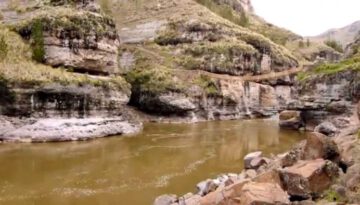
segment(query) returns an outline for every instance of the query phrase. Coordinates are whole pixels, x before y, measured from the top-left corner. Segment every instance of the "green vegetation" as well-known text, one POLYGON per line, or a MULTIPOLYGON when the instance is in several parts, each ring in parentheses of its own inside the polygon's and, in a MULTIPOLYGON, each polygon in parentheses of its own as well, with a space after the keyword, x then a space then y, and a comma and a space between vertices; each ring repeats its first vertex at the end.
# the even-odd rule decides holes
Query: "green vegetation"
POLYGON ((170 69, 164 68, 154 68, 150 69, 137 69, 133 70, 126 75, 126 80, 133 86, 133 90, 135 90, 139 92, 154 93, 154 94, 158 93, 162 93, 168 91, 176 91, 174 92, 180 91, 179 87, 173 80, 173 75, 170 69))
POLYGON ((32 57, 35 61, 42 63, 44 62, 45 50, 44 46, 43 27, 42 23, 40 20, 36 20, 33 25, 32 29, 31 38, 33 42, 32 43, 32 48, 33 52, 32 57))
MULTIPOLYGON (((60 30, 71 31, 72 38, 76 37, 79 38, 83 38, 84 36, 96 34, 97 38, 101 38, 105 36, 112 39, 117 38, 115 24, 113 20, 110 17, 97 15, 90 12, 78 12, 71 8, 53 7, 55 8, 49 8, 47 12, 39 13, 32 18, 26 21, 20 23, 14 26, 14 30, 21 34, 22 36, 26 36, 34 32, 33 29, 39 28, 40 23, 44 32, 52 32, 60 30)), ((70 32, 66 32, 65 35, 70 35, 70 32)))
POLYGON ((34 62, 32 59, 32 50, 30 46, 24 43, 21 37, 16 33, 1 25, 0 26, 0 36, 4 36, 4 41, 7 46, 7 55, 0 63, 0 77, 3 81, 1 82, 6 82, 7 86, 28 87, 40 86, 48 84, 57 83, 64 85, 68 85, 73 84, 81 86, 86 85, 86 84, 98 87, 119 89, 125 92, 130 92, 129 84, 121 77, 113 77, 109 79, 97 79, 84 74, 70 73, 65 69, 59 68, 55 69, 49 66, 34 62))
POLYGON ((321 64, 309 71, 303 72, 298 73, 297 78, 301 81, 305 81, 315 75, 330 75, 338 73, 344 71, 349 70, 353 70, 360 71, 360 56, 355 56, 355 57, 347 59, 344 60, 338 63, 325 63, 321 64))
POLYGON ((330 39, 324 42, 327 46, 328 46, 341 53, 345 52, 344 51, 342 45, 338 42, 334 40, 330 40, 330 39))
POLYGON ((208 76, 206 75, 200 75, 199 77, 194 80, 194 83, 198 85, 203 88, 207 95, 214 96, 219 95, 219 90, 217 86, 215 81, 208 76))
POLYGON ((328 190, 325 194, 325 199, 329 202, 344 202, 343 196, 342 198, 336 191, 332 190, 328 190))
POLYGON ((240 13, 240 15, 236 12, 229 6, 227 5, 223 5, 215 3, 213 0, 197 0, 195 1, 201 4, 206 7, 213 12, 226 19, 234 23, 243 27, 248 27, 250 23, 250 20, 246 13, 244 11, 240 13))

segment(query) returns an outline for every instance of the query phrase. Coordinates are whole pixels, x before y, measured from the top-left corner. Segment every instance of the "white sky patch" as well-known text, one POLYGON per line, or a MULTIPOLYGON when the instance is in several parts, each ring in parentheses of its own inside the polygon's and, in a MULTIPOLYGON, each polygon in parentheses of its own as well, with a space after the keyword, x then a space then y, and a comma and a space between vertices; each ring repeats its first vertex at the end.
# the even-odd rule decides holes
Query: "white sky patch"
POLYGON ((360 0, 251 0, 255 9, 255 13, 262 17, 267 21, 278 26, 285 28, 304 36, 312 36, 320 34, 332 28, 338 28, 346 26, 360 19, 360 0))

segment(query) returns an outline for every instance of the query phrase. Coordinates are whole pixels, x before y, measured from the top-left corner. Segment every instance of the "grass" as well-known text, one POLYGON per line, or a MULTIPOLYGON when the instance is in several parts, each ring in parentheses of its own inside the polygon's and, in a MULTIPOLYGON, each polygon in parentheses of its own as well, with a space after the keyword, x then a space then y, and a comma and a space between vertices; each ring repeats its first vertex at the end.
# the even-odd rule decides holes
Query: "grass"
POLYGON ((127 92, 131 91, 130 90, 129 86, 122 77, 113 77, 108 80, 105 80, 93 78, 85 74, 79 74, 68 72, 67 70, 60 68, 55 69, 51 67, 32 61, 32 51, 29 45, 23 42, 23 39, 16 33, 11 31, 3 25, 0 25, 0 36, 3 36, 5 42, 8 50, 6 57, 0 62, 0 77, 8 82, 9 86, 22 87, 29 87, 40 86, 48 84, 57 83, 64 85, 75 84, 80 86, 89 85, 98 87, 118 89, 127 92))
POLYGON ((302 72, 299 72, 297 75, 298 81, 303 82, 309 79, 313 76, 320 75, 332 75, 343 71, 350 70, 360 71, 360 56, 358 55, 351 58, 343 60, 338 63, 324 63, 319 65, 311 70, 302 72))
POLYGON ((324 43, 328 46, 341 53, 345 52, 344 51, 344 50, 341 44, 338 42, 334 40, 326 40, 324 43))
POLYGON ((170 69, 164 68, 151 68, 147 69, 137 69, 133 70, 126 75, 126 79, 132 86, 133 91, 138 92, 151 93, 155 94, 162 93, 169 91, 173 91, 177 92, 181 90, 177 84, 173 80, 173 74, 170 69))
POLYGON ((345 199, 339 195, 336 191, 329 189, 331 190, 326 191, 325 194, 325 199, 329 202, 344 202, 345 199))
POLYGON ((115 23, 111 18, 107 16, 97 15, 90 12, 84 11, 77 11, 76 9, 69 7, 46 7, 46 9, 40 10, 34 13, 33 17, 29 19, 19 23, 13 26, 13 29, 22 35, 26 37, 33 32, 36 32, 36 26, 38 26, 39 22, 42 24, 42 28, 44 32, 55 32, 59 30, 70 31, 73 33, 65 32, 65 35, 72 35, 72 38, 83 38, 84 36, 96 34, 97 38, 101 38, 104 36, 113 39, 117 38, 117 34, 116 30, 115 23))
POLYGON ((215 81, 208 76, 204 75, 200 75, 200 76, 194 79, 194 83, 198 85, 203 88, 207 95, 214 96, 219 95, 219 90, 217 85, 215 81))

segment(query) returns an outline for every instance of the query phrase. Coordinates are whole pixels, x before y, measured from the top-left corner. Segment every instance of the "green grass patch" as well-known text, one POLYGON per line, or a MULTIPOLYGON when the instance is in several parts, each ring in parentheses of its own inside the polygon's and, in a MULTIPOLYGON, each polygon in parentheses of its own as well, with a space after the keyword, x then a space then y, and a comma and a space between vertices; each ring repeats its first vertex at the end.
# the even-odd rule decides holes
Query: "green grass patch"
POLYGON ((204 75, 200 75, 198 78, 194 79, 194 83, 198 85, 203 88, 207 95, 214 96, 219 95, 219 90, 217 85, 215 81, 208 76, 204 75))
POLYGON ((133 89, 138 92, 157 93, 155 94, 162 93, 163 93, 167 91, 173 91, 177 92, 180 91, 180 86, 177 85, 173 80, 173 75, 171 71, 171 69, 163 68, 149 68, 147 69, 136 69, 131 71, 126 75, 125 79, 132 85, 133 89))
POLYGON ((0 63, 0 77, 8 86, 21 87, 33 87, 56 83, 63 85, 68 85, 73 84, 81 86, 86 85, 91 85, 91 86, 107 88, 118 89, 128 93, 130 92, 129 84, 121 77, 113 77, 106 79, 95 78, 87 75, 68 72, 66 69, 58 68, 54 68, 38 63, 32 59, 32 47, 25 43, 21 37, 16 33, 11 31, 3 25, 0 25, 0 34, 3 38, 4 42, 7 46, 7 55, 0 63))

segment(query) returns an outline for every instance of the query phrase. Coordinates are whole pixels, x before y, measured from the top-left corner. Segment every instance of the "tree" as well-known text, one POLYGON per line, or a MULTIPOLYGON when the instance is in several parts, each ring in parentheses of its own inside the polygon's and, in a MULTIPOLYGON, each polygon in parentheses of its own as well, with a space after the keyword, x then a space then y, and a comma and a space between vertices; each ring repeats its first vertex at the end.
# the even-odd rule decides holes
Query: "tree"
POLYGON ((339 52, 342 53, 344 52, 342 45, 338 42, 334 40, 330 40, 330 39, 326 41, 325 40, 325 44, 330 47, 339 52))
POLYGON ((32 43, 32 49, 33 53, 32 58, 38 62, 44 62, 45 50, 44 46, 43 27, 41 20, 36 20, 33 25, 32 28, 31 38, 33 42, 32 43))
POLYGON ((308 47, 310 47, 311 43, 309 38, 307 38, 306 45, 308 47))

